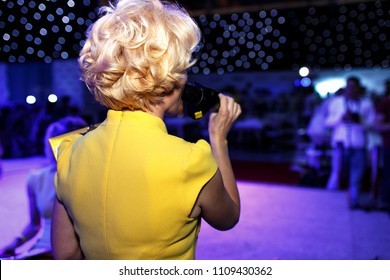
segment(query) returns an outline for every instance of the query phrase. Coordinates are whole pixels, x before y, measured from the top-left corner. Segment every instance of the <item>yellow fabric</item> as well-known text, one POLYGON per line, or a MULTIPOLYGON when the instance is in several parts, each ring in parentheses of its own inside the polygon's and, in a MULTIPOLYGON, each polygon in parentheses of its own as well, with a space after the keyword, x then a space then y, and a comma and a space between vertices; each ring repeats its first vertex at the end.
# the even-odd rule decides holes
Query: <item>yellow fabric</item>
POLYGON ((200 140, 196 143, 189 143, 180 138, 168 134, 163 120, 144 112, 116 111, 109 110, 105 121, 96 129, 83 136, 73 135, 62 142, 59 148, 56 182, 57 197, 64 203, 73 221, 76 231, 79 236, 82 249, 87 259, 194 259, 196 242, 200 224, 199 219, 193 219, 188 217, 202 187, 210 180, 217 170, 217 165, 212 155, 210 146, 205 140, 200 140))

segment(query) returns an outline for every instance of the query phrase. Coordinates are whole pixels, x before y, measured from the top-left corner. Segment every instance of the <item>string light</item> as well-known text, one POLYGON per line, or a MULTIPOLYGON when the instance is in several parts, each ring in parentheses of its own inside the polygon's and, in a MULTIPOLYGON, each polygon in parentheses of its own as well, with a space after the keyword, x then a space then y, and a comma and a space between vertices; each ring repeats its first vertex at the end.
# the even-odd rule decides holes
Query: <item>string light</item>
POLYGON ((36 1, 32 0, 28 1, 19 0, 17 1, 7 1, 6 5, 0 6, 0 15, 7 15, 4 20, 0 18, 0 36, 5 44, 0 45, 0 60, 13 63, 15 62, 22 63, 33 60, 40 60, 50 64, 54 58, 59 58, 66 59, 77 56, 81 48, 80 42, 83 38, 79 34, 84 34, 91 23, 91 19, 97 19, 96 6, 93 6, 89 0, 79 1, 67 0, 69 1, 59 2, 55 0, 47 1, 36 1), (34 44, 24 48, 26 41, 34 44), (57 44, 63 45, 59 51, 57 44), (37 45, 41 49, 35 49, 37 45), (76 37, 74 33, 79 33, 76 37), (57 40, 62 37, 61 41, 57 40))
MULTIPOLYGON (((236 12, 229 14, 212 14, 202 15, 196 18, 208 45, 200 52, 208 55, 201 59, 202 69, 197 65, 189 71, 206 74, 212 72, 223 73, 237 71, 248 71, 291 69, 299 65, 308 65, 312 69, 321 69, 328 68, 347 69, 359 67, 389 68, 390 48, 387 17, 390 1, 369 1, 369 2, 295 8, 236 12)), ((4 41, 0 46, 0 61, 23 63, 32 60, 42 60, 49 64, 53 59, 62 59, 75 58, 84 44, 86 30, 97 18, 97 5, 100 1, 85 0, 81 1, 70 0, 62 1, 52 0, 48 1, 24 0, 6 1, 0 8, 0 37, 4 41)))
POLYGON ((389 9, 389 2, 376 1, 367 3, 356 3, 338 6, 314 7, 280 10, 275 9, 253 12, 233 13, 229 15, 203 15, 196 19, 203 30, 214 29, 213 33, 207 33, 204 40, 212 44, 212 49, 218 51, 218 55, 213 55, 214 60, 204 60, 207 66, 215 72, 222 74, 227 72, 249 70, 280 70, 293 69, 300 64, 307 64, 314 70, 334 68, 350 70, 354 67, 388 67, 390 43, 388 43, 387 27, 388 23, 384 11, 389 9), (239 50, 234 48, 240 46, 239 50))

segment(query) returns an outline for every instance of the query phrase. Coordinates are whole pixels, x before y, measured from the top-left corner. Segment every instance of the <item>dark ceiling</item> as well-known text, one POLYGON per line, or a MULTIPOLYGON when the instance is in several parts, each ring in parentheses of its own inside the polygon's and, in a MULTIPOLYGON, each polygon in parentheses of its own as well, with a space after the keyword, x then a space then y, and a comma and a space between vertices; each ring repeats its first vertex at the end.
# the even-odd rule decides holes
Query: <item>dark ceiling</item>
POLYGON ((297 5, 293 8, 274 8, 264 9, 252 7, 246 11, 240 12, 219 13, 213 12, 195 17, 202 28, 205 39, 205 47, 199 62, 199 71, 218 71, 222 73, 229 71, 297 69, 302 66, 308 66, 315 69, 344 69, 349 70, 353 68, 389 68, 390 54, 389 29, 390 25, 389 6, 389 1, 369 1, 371 2, 350 3, 343 5, 330 4, 324 5, 297 5))
MULTIPOLYGON (((245 71, 283 70, 306 66, 319 69, 389 68, 390 53, 389 30, 390 25, 389 0, 381 0, 358 2, 353 0, 347 1, 288 1, 268 0, 264 1, 212 0, 202 0, 190 1, 178 1, 186 7, 201 27, 204 37, 204 48, 198 53, 199 61, 192 69, 193 73, 245 71)), ((12 63, 23 63, 31 61, 42 61, 49 63, 55 59, 75 58, 84 42, 84 35, 87 28, 97 18, 96 8, 106 2, 101 0, 71 0, 67 1, 53 0, 47 1, 17 0, 17 1, 0 1, 0 34, 2 41, 0 48, 0 60, 12 63)))

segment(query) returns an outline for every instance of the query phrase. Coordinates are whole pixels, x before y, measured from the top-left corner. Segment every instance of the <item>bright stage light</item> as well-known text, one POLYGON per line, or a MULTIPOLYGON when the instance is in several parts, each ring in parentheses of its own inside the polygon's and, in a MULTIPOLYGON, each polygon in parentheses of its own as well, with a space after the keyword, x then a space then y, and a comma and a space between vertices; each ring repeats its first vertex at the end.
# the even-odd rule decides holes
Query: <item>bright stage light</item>
POLYGON ((345 85, 345 79, 339 78, 330 78, 317 83, 314 87, 315 87, 316 93, 317 91, 322 98, 326 98, 329 94, 333 94, 341 88, 343 88, 345 85))
POLYGON ((299 70, 299 75, 302 77, 306 77, 308 76, 310 72, 309 68, 305 67, 301 67, 299 70))
POLYGON ((51 94, 48 96, 48 100, 50 103, 54 103, 57 102, 58 98, 57 95, 53 94, 51 94))
POLYGON ((300 83, 302 87, 308 87, 310 86, 312 82, 310 78, 306 77, 305 77, 303 78, 302 78, 300 83))
POLYGON ((35 104, 36 102, 36 97, 32 95, 28 95, 26 98, 26 103, 31 104, 35 104))

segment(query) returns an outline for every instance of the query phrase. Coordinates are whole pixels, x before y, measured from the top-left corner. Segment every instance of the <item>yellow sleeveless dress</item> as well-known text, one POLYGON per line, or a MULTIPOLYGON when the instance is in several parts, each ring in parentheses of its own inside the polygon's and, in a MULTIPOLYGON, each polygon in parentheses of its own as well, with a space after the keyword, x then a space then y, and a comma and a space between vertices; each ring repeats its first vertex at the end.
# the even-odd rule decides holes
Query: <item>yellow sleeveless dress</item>
POLYGON ((194 259, 200 220, 188 217, 203 186, 212 178, 218 167, 212 155, 210 146, 205 140, 200 140, 196 143, 187 142, 180 138, 168 134, 164 122, 155 116, 139 111, 117 111, 109 110, 106 119, 99 127, 85 135, 72 135, 61 143, 58 152, 57 172, 55 181, 57 196, 66 206, 80 240, 81 247, 86 259, 194 259))

